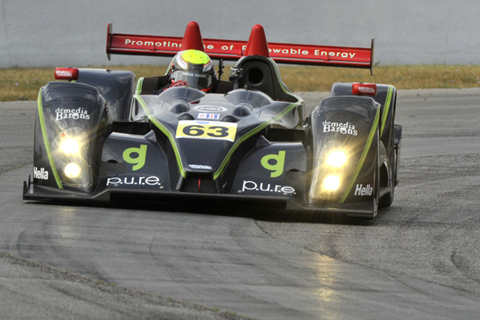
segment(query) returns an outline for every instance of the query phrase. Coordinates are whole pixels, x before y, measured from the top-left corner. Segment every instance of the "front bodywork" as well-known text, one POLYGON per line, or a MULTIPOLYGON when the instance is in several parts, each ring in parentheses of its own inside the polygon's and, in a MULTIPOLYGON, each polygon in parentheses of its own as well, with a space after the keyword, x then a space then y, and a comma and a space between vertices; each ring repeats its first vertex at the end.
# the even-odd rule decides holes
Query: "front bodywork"
POLYGON ((342 103, 350 107, 356 102, 356 109, 348 113, 336 111, 339 101, 324 101, 311 115, 308 134, 303 129, 301 116, 304 102, 300 99, 296 102, 274 101, 263 92, 240 89, 224 94, 207 94, 191 88, 172 88, 159 95, 135 95, 131 122, 113 122, 99 95, 93 87, 72 83, 51 83, 40 92, 35 145, 34 174, 24 194, 25 199, 33 200, 90 201, 107 202, 129 198, 162 201, 191 198, 198 199, 216 197, 230 201, 251 201, 267 203, 278 208, 353 212, 366 215, 372 211, 370 199, 373 193, 375 153, 371 151, 379 147, 375 139, 379 125, 380 106, 370 98, 345 97, 342 103), (326 170, 322 170, 322 153, 335 143, 349 146, 350 159, 349 170, 343 169, 343 188, 334 195, 317 196, 322 188, 317 186, 326 170), (90 90, 91 98, 63 108, 52 102, 51 91, 66 92, 67 85, 78 91, 90 90), (62 139, 71 137, 87 142, 76 155, 70 156, 59 150, 62 139), (65 175, 66 165, 73 161, 78 163, 84 173, 78 179, 70 179, 65 175))
POLYGON ((225 92, 205 93, 187 86, 171 88, 158 95, 147 92, 147 80, 140 78, 134 94, 135 76, 127 71, 80 69, 77 82, 51 82, 39 91, 35 131, 33 173, 25 184, 23 197, 27 200, 92 203, 109 203, 118 201, 201 202, 224 204, 234 206, 249 204, 291 210, 305 210, 346 213, 354 216, 375 217, 379 204, 391 203, 396 182, 401 128, 394 126, 396 92, 393 86, 379 85, 374 94, 362 96, 352 94, 352 83, 334 85, 331 98, 325 99, 305 118, 303 99, 286 90, 274 61, 267 57, 253 54, 239 60, 235 67, 244 72, 244 77, 232 78, 225 92))

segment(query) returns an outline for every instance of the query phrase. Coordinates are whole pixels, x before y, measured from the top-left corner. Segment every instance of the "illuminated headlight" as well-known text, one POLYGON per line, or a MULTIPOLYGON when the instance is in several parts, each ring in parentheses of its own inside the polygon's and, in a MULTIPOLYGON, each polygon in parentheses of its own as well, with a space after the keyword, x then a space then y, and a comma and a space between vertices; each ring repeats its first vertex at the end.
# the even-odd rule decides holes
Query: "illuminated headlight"
POLYGON ((340 186, 340 179, 338 176, 334 175, 330 175, 326 177, 323 182, 323 189, 327 191, 336 191, 340 186))
POLYGON ((73 179, 78 178, 81 174, 81 166, 74 162, 70 162, 65 166, 64 171, 65 176, 69 178, 69 179, 73 179))
POLYGON ((58 168, 59 177, 64 187, 79 189, 83 191, 90 191, 93 184, 93 174, 91 168, 91 160, 90 143, 89 138, 85 130, 79 127, 72 127, 66 129, 58 134, 51 144, 52 155, 57 169, 58 168))
POLYGON ((347 157, 344 151, 340 150, 336 150, 338 151, 333 151, 329 154, 327 156, 326 161, 327 165, 331 166, 332 167, 339 168, 343 166, 346 162, 347 161, 347 157))
POLYGON ((66 154, 76 154, 78 153, 80 149, 80 145, 77 139, 73 138, 66 138, 62 140, 60 147, 63 153, 64 152, 66 154))

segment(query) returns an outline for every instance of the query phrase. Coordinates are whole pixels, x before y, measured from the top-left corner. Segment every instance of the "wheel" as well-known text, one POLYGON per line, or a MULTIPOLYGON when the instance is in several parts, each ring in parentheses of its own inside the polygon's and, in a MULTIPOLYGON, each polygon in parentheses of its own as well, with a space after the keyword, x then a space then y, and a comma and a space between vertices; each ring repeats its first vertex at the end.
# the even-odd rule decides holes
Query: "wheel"
POLYGON ((389 156, 389 165, 390 167, 388 180, 391 185, 391 191, 386 194, 380 198, 379 204, 380 208, 390 207, 394 200, 394 191, 396 182, 397 170, 397 160, 398 156, 397 153, 397 149, 395 145, 393 120, 392 119, 391 131, 389 139, 390 143, 388 144, 391 149, 389 156))

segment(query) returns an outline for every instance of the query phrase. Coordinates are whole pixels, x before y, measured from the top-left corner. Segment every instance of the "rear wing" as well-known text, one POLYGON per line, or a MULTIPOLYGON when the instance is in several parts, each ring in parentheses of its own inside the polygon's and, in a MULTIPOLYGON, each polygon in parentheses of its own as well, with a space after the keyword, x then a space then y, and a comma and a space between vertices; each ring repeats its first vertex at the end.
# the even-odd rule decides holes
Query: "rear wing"
MULTIPOLYGON (((279 43, 268 42, 268 49, 270 58, 279 63, 307 65, 316 65, 370 69, 372 73, 374 46, 374 39, 372 39, 370 48, 325 46, 314 45, 279 43)), ((113 33, 112 23, 108 24, 106 50, 109 61, 112 54, 156 56, 173 56, 181 49, 183 38, 179 37, 159 36, 128 34, 113 33)), ((236 60, 244 56, 247 46, 247 41, 213 39, 203 38, 204 51, 213 59, 236 60)))

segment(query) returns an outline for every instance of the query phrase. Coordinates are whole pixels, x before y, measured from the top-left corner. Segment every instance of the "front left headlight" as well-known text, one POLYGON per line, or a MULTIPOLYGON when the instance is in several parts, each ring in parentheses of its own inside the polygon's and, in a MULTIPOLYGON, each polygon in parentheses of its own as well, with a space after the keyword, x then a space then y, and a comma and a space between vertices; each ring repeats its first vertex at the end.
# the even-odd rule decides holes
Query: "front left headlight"
POLYGON ((328 175, 323 181, 322 188, 323 186, 323 190, 330 192, 335 191, 340 187, 340 177, 337 175, 328 175))
POLYGON ((352 163, 353 161, 351 156, 349 150, 336 141, 331 141, 326 143, 320 151, 313 166, 311 189, 310 187, 309 197, 311 201, 322 200, 332 200, 339 199, 341 192, 344 190, 346 182, 351 174, 352 163))
POLYGON ((335 150, 327 154, 326 161, 327 165, 335 168, 339 168, 343 166, 347 161, 347 156, 345 151, 343 150, 335 150))

